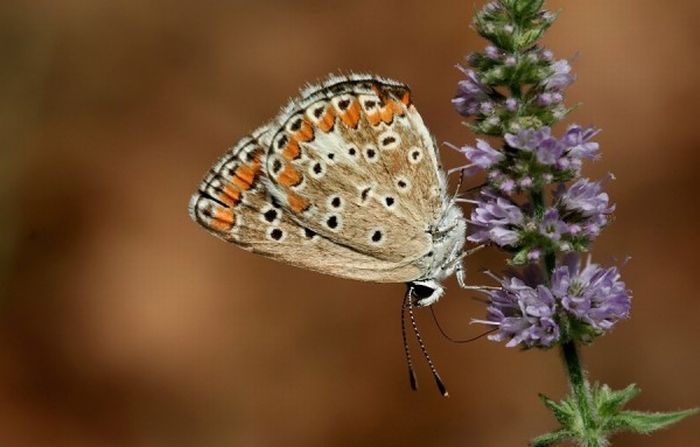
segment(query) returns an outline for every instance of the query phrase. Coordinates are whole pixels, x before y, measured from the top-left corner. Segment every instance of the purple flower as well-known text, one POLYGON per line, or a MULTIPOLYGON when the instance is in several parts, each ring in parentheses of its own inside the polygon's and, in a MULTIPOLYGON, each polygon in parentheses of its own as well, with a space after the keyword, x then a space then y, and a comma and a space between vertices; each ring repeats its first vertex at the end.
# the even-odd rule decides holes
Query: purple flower
POLYGON ((504 159, 504 154, 492 148, 486 140, 477 139, 476 147, 467 146, 464 152, 467 158, 475 165, 483 169, 487 169, 496 164, 504 159))
POLYGON ((552 61, 554 57, 554 55, 552 51, 548 49, 545 49, 541 51, 541 56, 544 61, 552 61))
POLYGON ((465 146, 461 148, 455 146, 449 143, 445 143, 453 149, 465 155, 471 163, 467 165, 448 170, 451 172, 463 171, 467 175, 473 175, 481 170, 487 170, 505 158, 503 154, 490 146, 488 142, 477 138, 476 147, 470 146, 465 146))
POLYGON ((584 217, 591 218, 597 223, 606 223, 600 218, 614 211, 614 205, 609 205, 609 197, 607 193, 603 192, 601 182, 592 182, 586 178, 580 178, 567 189, 562 187, 556 194, 560 207, 568 211, 576 212, 584 217))
POLYGON ((554 104, 558 104, 562 102, 564 98, 562 94, 556 91, 550 92, 547 91, 542 93, 537 96, 537 104, 541 107, 547 107, 554 104))
POLYGON ((629 316, 631 304, 631 298, 624 282, 620 281, 620 275, 617 267, 603 268, 596 264, 592 264, 589 258, 585 267, 580 269, 579 255, 572 255, 567 257, 566 265, 556 268, 552 276, 552 291, 555 297, 560 300, 564 309, 576 319, 589 325, 598 331, 606 331, 612 328, 616 322, 629 316))
POLYGON ((542 139, 536 151, 537 158, 540 163, 547 165, 555 165, 564 152, 565 148, 563 144, 558 140, 552 137, 542 139))
MULTIPOLYGON (((523 129, 516 133, 509 133, 503 136, 510 147, 535 154, 538 162, 544 165, 551 166, 561 171, 571 171, 575 174, 579 173, 582 163, 582 159, 594 159, 598 157, 599 144, 590 140, 600 131, 595 128, 583 128, 577 125, 572 125, 567 131, 563 137, 559 139, 552 136, 550 128, 546 126, 535 129, 523 129)), ((539 96, 549 101, 559 100, 554 95, 561 95, 545 92, 539 96)))
POLYGON ((551 137, 551 129, 548 127, 544 127, 537 129, 531 129, 529 128, 521 130, 516 134, 507 133, 504 138, 508 145, 514 148, 530 152, 535 151, 544 140, 551 137))
POLYGON ((552 137, 550 128, 545 126, 537 129, 525 129, 521 130, 516 134, 506 134, 504 137, 509 146, 525 151, 535 153, 539 162, 548 165, 555 165, 564 152, 565 148, 562 142, 552 137))
POLYGON ((601 130, 593 127, 583 128, 578 125, 573 125, 568 128, 566 133, 562 139, 562 142, 567 146, 569 155, 576 158, 594 159, 598 158, 599 144, 595 142, 590 142, 590 139, 599 133, 601 130))
POLYGON ((544 214, 543 218, 539 226, 539 232, 549 239, 556 242, 560 240, 563 234, 567 234, 569 231, 568 225, 560 218, 559 213, 556 208, 549 208, 544 214))
POLYGON ((489 190, 483 190, 471 213, 471 223, 475 227, 472 234, 468 236, 468 240, 478 243, 487 242, 491 241, 500 246, 513 245, 517 243, 520 238, 519 227, 524 222, 524 217, 522 212, 519 207, 511 202, 507 199, 489 190))
POLYGON ((546 92, 545 92, 537 96, 537 104, 542 107, 550 106, 553 102, 552 93, 546 92))
POLYGON ((488 115, 493 113, 495 109, 493 103, 489 101, 485 101, 480 104, 479 109, 480 112, 485 115, 488 115))
POLYGON ((501 278, 493 277, 501 283, 501 289, 487 292, 490 302, 488 307, 486 320, 473 320, 473 322, 496 326, 497 330, 487 338, 494 341, 507 341, 506 347, 514 347, 521 344, 524 348, 540 347, 550 347, 560 339, 560 329, 555 320, 557 305, 555 298, 549 289, 542 285, 532 286, 517 277, 501 278))
POLYGON ((571 67, 568 61, 564 59, 552 63, 551 65, 552 73, 544 81, 544 86, 546 90, 554 90, 561 91, 574 82, 574 78, 571 72, 571 67))
POLYGON ((485 48, 484 52, 487 57, 494 60, 498 60, 504 55, 503 51, 492 45, 490 45, 485 48))
POLYGON ((501 1, 492 1, 487 4, 483 8, 485 12, 492 13, 502 10, 502 6, 500 2, 501 1))
POLYGON ((518 106, 518 101, 514 98, 507 98, 504 104, 507 111, 514 112, 517 110, 518 106))
POLYGON ((459 81, 457 93, 451 102, 459 114, 466 116, 474 115, 479 113, 482 103, 490 103, 489 95, 490 89, 479 81, 476 74, 473 70, 458 66, 459 69, 466 75, 466 79, 459 81))

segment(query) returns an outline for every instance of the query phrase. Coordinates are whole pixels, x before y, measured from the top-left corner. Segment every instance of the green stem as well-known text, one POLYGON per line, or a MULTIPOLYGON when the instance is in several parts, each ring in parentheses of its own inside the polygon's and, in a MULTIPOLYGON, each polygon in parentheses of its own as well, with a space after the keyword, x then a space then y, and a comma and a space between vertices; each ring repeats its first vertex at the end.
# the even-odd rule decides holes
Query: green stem
POLYGON ((605 441, 600 439, 597 432, 592 407, 590 392, 581 364, 576 343, 570 340, 562 344, 561 347, 571 387, 574 394, 583 426, 582 432, 585 433, 585 438, 581 440, 586 447, 601 447, 605 445, 605 441))
MULTIPOLYGON (((571 388, 574 395, 583 427, 582 433, 586 433, 581 441, 585 443, 585 447, 601 447, 605 446, 605 440, 601 440, 597 433, 592 407, 590 391, 581 365, 576 342, 568 338, 569 334, 563 334, 565 342, 561 346, 571 388)), ((531 197, 534 213, 541 215, 546 207, 544 188, 539 187, 531 190, 531 197)), ((556 252, 548 251, 544 254, 544 264, 545 276, 549 281, 556 266, 556 252)))
POLYGON ((544 212, 545 207, 544 190, 541 186, 540 188, 533 188, 530 193, 531 199, 533 206, 533 210, 536 216, 541 216, 544 212))

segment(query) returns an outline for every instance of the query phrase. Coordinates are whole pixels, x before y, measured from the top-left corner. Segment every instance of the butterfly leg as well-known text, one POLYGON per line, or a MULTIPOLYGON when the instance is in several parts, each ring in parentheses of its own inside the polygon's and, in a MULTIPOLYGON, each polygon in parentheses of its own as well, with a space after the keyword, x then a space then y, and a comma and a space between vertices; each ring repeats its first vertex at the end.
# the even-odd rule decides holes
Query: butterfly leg
MULTIPOLYGON (((469 290, 485 291, 486 290, 496 290, 500 289, 499 287, 489 286, 471 286, 466 283, 466 272, 462 264, 458 262, 455 270, 455 274, 458 284, 462 289, 469 290)), ((459 255, 458 260, 461 261, 462 258, 467 257, 479 251, 486 246, 482 244, 463 252, 459 255)))

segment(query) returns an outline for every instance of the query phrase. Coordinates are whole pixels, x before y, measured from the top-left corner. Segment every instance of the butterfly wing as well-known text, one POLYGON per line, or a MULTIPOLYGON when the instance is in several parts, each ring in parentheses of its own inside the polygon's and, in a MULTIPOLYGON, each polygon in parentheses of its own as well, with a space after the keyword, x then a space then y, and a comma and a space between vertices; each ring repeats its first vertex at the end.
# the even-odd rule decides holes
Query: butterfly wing
POLYGON ((445 181, 433 141, 420 116, 411 102, 411 93, 406 85, 369 76, 354 75, 349 77, 333 77, 321 86, 307 89, 300 99, 293 100, 277 119, 274 128, 261 139, 267 147, 266 170, 270 180, 269 190, 298 223, 340 245, 369 256, 399 265, 410 263, 425 257, 432 249, 432 231, 445 211, 445 181))
POLYGON ((301 267, 320 272, 353 279, 382 282, 389 278, 397 278, 401 281, 407 281, 420 275, 420 271, 413 265, 400 265, 375 258, 334 242, 297 222, 269 193, 266 187, 266 174, 263 167, 265 150, 258 141, 270 131, 266 126, 243 139, 224 154, 208 173, 190 202, 190 216, 198 223, 205 227, 210 233, 252 252, 301 267))

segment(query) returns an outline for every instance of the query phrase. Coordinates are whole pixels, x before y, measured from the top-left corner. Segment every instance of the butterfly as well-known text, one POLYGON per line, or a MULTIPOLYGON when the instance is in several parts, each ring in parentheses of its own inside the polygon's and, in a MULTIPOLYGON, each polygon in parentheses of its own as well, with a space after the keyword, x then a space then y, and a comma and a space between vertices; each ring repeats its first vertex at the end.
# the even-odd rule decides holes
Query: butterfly
MULTIPOLYGON (((463 266, 466 223, 460 208, 447 193, 447 182, 435 143, 413 103, 410 89, 403 83, 371 75, 354 74, 345 76, 332 75, 319 85, 309 85, 282 109, 278 116, 239 141, 215 163, 191 198, 189 209, 192 219, 214 235, 249 251, 303 268, 344 278, 385 283, 406 283, 408 292, 401 310, 413 305, 426 306, 435 303, 444 293, 442 282, 454 273, 464 286, 463 266)), ((404 342, 411 372, 411 386, 416 387, 408 347, 404 342)))

